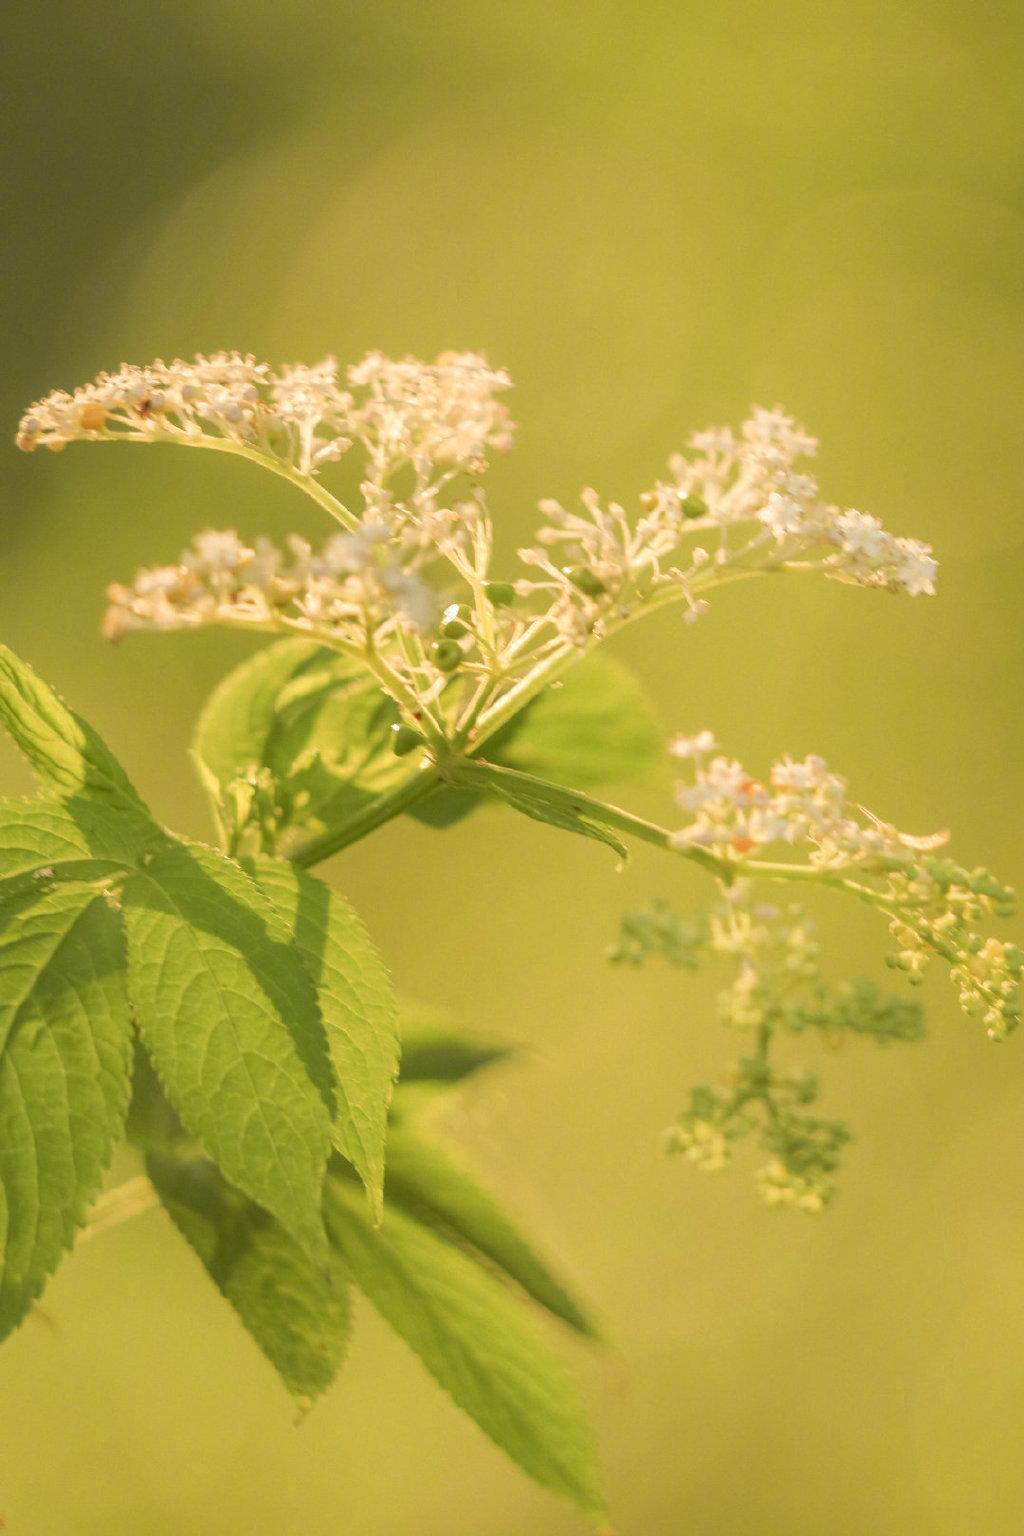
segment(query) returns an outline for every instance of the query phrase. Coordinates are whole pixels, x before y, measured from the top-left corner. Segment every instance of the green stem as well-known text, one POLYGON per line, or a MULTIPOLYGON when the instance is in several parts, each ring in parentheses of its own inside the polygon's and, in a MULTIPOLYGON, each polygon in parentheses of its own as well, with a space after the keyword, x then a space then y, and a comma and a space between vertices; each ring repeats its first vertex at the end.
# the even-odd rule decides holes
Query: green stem
POLYGON ((189 434, 179 430, 165 430, 158 432, 106 432, 96 434, 95 442, 136 442, 150 444, 168 444, 219 451, 246 459, 280 476, 306 493, 337 521, 350 530, 359 529, 359 520, 321 484, 309 476, 304 475, 285 462, 231 439, 189 434))
POLYGON ((396 788, 373 801, 360 813, 339 827, 331 828, 305 844, 291 856, 292 862, 303 868, 308 868, 334 855, 405 812, 432 793, 441 781, 439 771, 431 765, 425 765, 396 788))

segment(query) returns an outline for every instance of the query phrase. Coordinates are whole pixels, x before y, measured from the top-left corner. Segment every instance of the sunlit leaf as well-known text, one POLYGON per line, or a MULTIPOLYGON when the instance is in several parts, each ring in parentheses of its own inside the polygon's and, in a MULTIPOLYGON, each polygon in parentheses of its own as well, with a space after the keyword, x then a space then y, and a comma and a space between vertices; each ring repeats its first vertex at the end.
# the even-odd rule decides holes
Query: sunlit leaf
POLYGON ((393 991, 388 973, 361 920, 346 902, 321 881, 284 860, 261 857, 243 863, 283 919, 316 990, 327 1043, 336 1074, 333 1143, 361 1174, 378 1220, 382 1210, 385 1142, 388 1112, 398 1068, 399 1049, 393 991))
POLYGON ((124 944, 117 916, 98 889, 68 882, 53 889, 26 893, 0 906, 0 1184, 4 1231, 0 1254, 0 1337, 17 1326, 84 1220, 123 1124, 128 1102, 131 1065, 131 1023, 124 979, 124 944))
POLYGON ((231 1182, 278 1217, 289 1232, 315 1255, 325 1252, 319 1200, 333 1106, 326 1049, 313 986, 277 915, 253 881, 232 861, 201 846, 174 844, 126 882, 121 896, 129 945, 129 988, 144 1042, 174 1109, 231 1182))
POLYGON ((340 1255, 332 1249, 328 1263, 313 1262, 277 1220, 228 1184, 212 1163, 202 1158, 165 1151, 147 1156, 146 1170, 172 1220, 200 1258, 206 1270, 292 1393, 307 1400, 318 1396, 331 1384, 345 1355, 350 1333, 350 1314, 347 1277, 340 1255))
POLYGON ((329 1179, 324 1209, 329 1231, 360 1289, 456 1402, 502 1449, 539 1483, 595 1514, 603 1510, 588 1422, 560 1363, 528 1324, 522 1306, 502 1284, 461 1251, 399 1209, 390 1209, 384 1225, 375 1232, 357 1189, 345 1180, 329 1179))

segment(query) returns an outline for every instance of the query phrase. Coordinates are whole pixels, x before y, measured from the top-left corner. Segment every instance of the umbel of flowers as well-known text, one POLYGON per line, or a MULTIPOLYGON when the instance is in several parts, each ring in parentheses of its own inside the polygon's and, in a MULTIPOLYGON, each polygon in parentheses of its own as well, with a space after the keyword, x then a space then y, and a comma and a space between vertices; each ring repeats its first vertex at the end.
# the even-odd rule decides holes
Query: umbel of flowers
POLYGON ((492 571, 493 531, 484 482, 492 454, 511 448, 514 428, 503 400, 510 377, 476 354, 447 352, 431 363, 372 354, 343 373, 333 360, 275 368, 248 355, 224 353, 120 369, 74 391, 52 393, 26 411, 16 438, 22 450, 63 449, 70 441, 163 443, 235 454, 271 470, 306 492, 333 521, 326 538, 295 532, 282 547, 246 530, 201 530, 185 553, 108 588, 107 635, 219 625, 308 638, 357 661, 396 705, 395 748, 457 787, 491 788, 526 813, 575 830, 599 826, 652 841, 718 875, 724 904, 694 926, 657 907, 626 918, 616 958, 637 963, 651 953, 688 967, 715 954, 738 967, 719 1009, 729 1025, 753 1031, 755 1049, 735 1066, 725 1090, 700 1088, 667 1143, 704 1168, 719 1168, 761 1114, 767 1159, 757 1178, 766 1200, 816 1210, 829 1200, 844 1129, 805 1114, 817 1091, 810 1076, 771 1065, 768 1047, 778 1029, 910 1039, 920 1032, 917 1006, 886 999, 862 984, 832 993, 820 978, 810 919, 798 908, 777 909, 755 895, 759 882, 802 881, 843 889, 883 913, 895 944, 889 962, 916 983, 929 956, 946 961, 963 1005, 999 1040, 1019 1022, 1022 950, 978 932, 979 921, 1011 911, 1013 894, 984 869, 967 870, 941 852, 947 836, 909 837, 849 800, 846 783, 817 757, 778 760, 763 779, 719 752, 710 731, 675 740, 671 750, 693 770, 677 793, 684 824, 663 828, 553 784, 505 773, 480 755, 487 742, 605 638, 645 614, 674 604, 688 625, 701 618, 717 588, 769 572, 816 572, 833 580, 908 596, 933 594, 937 567, 928 544, 888 532, 874 515, 828 502, 807 467, 817 441, 783 409, 754 407, 739 429, 714 428, 695 434, 631 512, 585 488, 576 510, 546 498, 534 544, 519 550, 519 572, 492 571))
POLYGON ((551 667, 649 608, 676 602, 690 622, 704 612, 712 589, 761 571, 816 569, 831 578, 913 595, 933 592, 936 565, 926 544, 888 534, 876 518, 822 501, 816 479, 798 466, 815 452, 816 442, 783 411, 755 408, 738 433, 716 428, 692 437, 690 455, 671 458, 668 477, 642 495, 636 516, 585 489, 579 513, 546 499, 536 545, 519 551, 529 575, 494 582, 490 570, 492 530, 482 483, 491 453, 511 447, 514 429, 502 399, 510 378, 474 354, 444 353, 432 364, 371 354, 342 377, 334 360, 277 368, 235 352, 120 369, 70 393, 56 391, 29 408, 16 439, 23 449, 60 449, 71 441, 171 443, 233 453, 259 462, 308 490, 342 528, 317 548, 297 533, 284 549, 233 530, 203 532, 174 563, 140 570, 132 583, 111 586, 106 628, 111 638, 138 628, 173 629, 216 623, 311 636, 356 652, 372 651, 406 707, 414 703, 443 737, 486 715, 540 662, 551 667), (327 487, 327 472, 347 458, 358 461, 359 498, 349 505, 327 487), (464 685, 454 693, 449 685, 455 671, 464 685))

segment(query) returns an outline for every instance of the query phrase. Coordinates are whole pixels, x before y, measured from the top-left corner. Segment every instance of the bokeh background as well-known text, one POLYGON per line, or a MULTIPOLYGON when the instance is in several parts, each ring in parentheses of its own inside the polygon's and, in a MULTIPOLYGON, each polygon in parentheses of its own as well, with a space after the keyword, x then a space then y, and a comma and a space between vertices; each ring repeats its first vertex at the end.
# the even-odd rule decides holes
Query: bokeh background
MULTIPOLYGON (((233 346, 277 360, 475 347, 514 371, 520 446, 491 473, 491 495, 509 560, 542 494, 570 497, 585 482, 627 499, 651 482, 691 429, 781 400, 820 434, 827 492, 935 545, 943 564, 938 598, 901 601, 827 583, 740 585, 692 630, 670 613, 616 644, 644 674, 671 730, 713 726, 725 746, 757 765, 781 750, 824 752, 867 803, 911 830, 954 825, 957 851, 1022 881, 1023 475, 1021 8, 994 0, 656 2, 179 0, 173 5, 53 0, 12 9, 3 26, 3 418, 11 434, 25 402, 120 362, 233 346)), ((451 1109, 452 1133, 606 1316, 616 1349, 572 1356, 597 1424, 617 1523, 631 1536, 1016 1536, 1024 1523, 1024 1209, 1024 1042, 990 1046, 937 974, 926 991, 932 1037, 923 1047, 854 1050, 824 1063, 828 1108, 857 1127, 840 1201, 818 1222, 760 1207, 744 1166, 714 1180, 661 1157, 656 1136, 697 1081, 735 1049, 711 1019, 712 985, 672 975, 611 972, 603 957, 623 907, 657 893, 694 905, 706 896, 699 877, 641 850, 622 874, 605 851, 492 810, 449 834, 395 825, 334 863, 331 875, 366 915, 405 990, 450 1006, 470 1028, 530 1047, 451 1109)), ((583 1524, 508 1466, 365 1308, 343 1378, 300 1429, 277 1382, 163 1217, 155 1212, 80 1249, 1 1358, 0 1511, 12 1536, 243 1535, 568 1536, 583 1524)), ((104 582, 174 556, 196 527, 320 534, 313 506, 242 462, 129 448, 27 457, 3 452, 2 634, 96 723, 169 824, 204 836, 205 810, 184 755, 205 692, 247 646, 230 635, 143 637, 112 651, 97 636, 104 582)), ((879 966, 885 937, 868 912, 821 908, 837 976, 879 966)), ((28 789, 28 776, 4 748, 5 791, 28 789)), ((651 787, 630 803, 666 816, 665 791, 651 787)))

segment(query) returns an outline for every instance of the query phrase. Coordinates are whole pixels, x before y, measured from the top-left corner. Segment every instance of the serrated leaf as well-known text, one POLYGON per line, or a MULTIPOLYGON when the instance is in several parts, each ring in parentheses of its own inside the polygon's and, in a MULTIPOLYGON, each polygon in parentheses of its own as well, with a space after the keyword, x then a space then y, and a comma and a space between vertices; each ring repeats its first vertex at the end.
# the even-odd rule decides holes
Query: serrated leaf
POLYGON ((541 794, 533 794, 526 785, 513 788, 504 783, 495 782, 491 786, 492 793, 518 812, 542 823, 598 841, 611 848, 624 860, 629 856, 625 845, 604 826, 589 819, 583 810, 553 803, 541 794))
POLYGON ((147 1156, 146 1170, 173 1222, 197 1254, 209 1275, 294 1396, 315 1399, 331 1384, 344 1357, 351 1329, 347 1277, 341 1258, 332 1249, 329 1265, 314 1264, 277 1220, 230 1185, 209 1160, 164 1152, 147 1156))
POLYGON ((75 714, 31 668, 6 647, 0 645, 0 719, 31 764, 46 790, 60 798, 78 797, 98 801, 151 822, 150 813, 113 754, 92 727, 75 714))
POLYGON ((526 1239, 486 1191, 441 1147, 420 1137, 405 1122, 393 1126, 388 1142, 388 1211, 396 1204, 424 1224, 494 1264, 501 1273, 516 1282, 534 1300, 577 1331, 594 1339, 599 1336, 595 1325, 551 1269, 537 1256, 526 1239))
POLYGON ((143 1041, 175 1111, 232 1184, 270 1211, 311 1254, 321 1258, 326 1250, 319 1201, 332 1114, 330 1071, 314 990, 298 955, 289 946, 280 919, 252 880, 233 861, 199 845, 172 844, 123 885, 122 903, 129 944, 129 988, 143 1041))
POLYGON ((409 764, 393 755, 388 729, 397 712, 373 676, 347 658, 308 640, 287 639, 263 649, 229 674, 215 689, 199 718, 193 751, 208 786, 215 787, 222 822, 230 829, 238 820, 232 801, 232 788, 265 772, 273 778, 281 847, 293 853, 305 834, 347 821, 373 799, 409 775, 409 764))
POLYGON ((333 1138, 336 1148, 350 1161, 363 1179, 376 1219, 381 1219, 383 1205, 384 1153, 388 1113, 398 1068, 399 1051, 394 994, 390 978, 365 928, 355 911, 323 882, 284 860, 261 857, 242 862, 279 912, 315 986, 327 1042, 336 1077, 333 1138))
POLYGON ((0 894, 9 894, 4 882, 18 882, 26 878, 87 880, 133 866, 153 843, 151 836, 139 836, 138 820, 102 804, 79 798, 58 802, 41 799, 29 800, 0 799, 0 894))
POLYGON ((461 1408, 538 1483, 570 1499, 591 1514, 603 1513, 589 1425, 560 1363, 530 1328, 512 1294, 468 1257, 403 1212, 390 1207, 383 1227, 374 1231, 354 1185, 332 1178, 326 1187, 325 1214, 332 1241, 338 1246, 356 1284, 461 1408))
MULTIPOLYGON (((544 692, 484 745, 486 760, 581 790, 644 780, 664 761, 664 734, 654 708, 641 683, 626 666, 598 652, 576 665, 560 683, 544 692)), ((440 829, 451 825, 470 813, 485 797, 463 790, 441 789, 409 813, 425 823, 440 829)))
POLYGON ((131 1022, 124 980, 124 944, 118 919, 98 889, 67 883, 49 891, 27 893, 0 908, 0 1184, 5 1229, 0 1257, 0 1338, 19 1323, 84 1220, 123 1124, 128 1102, 131 1061, 131 1022))

